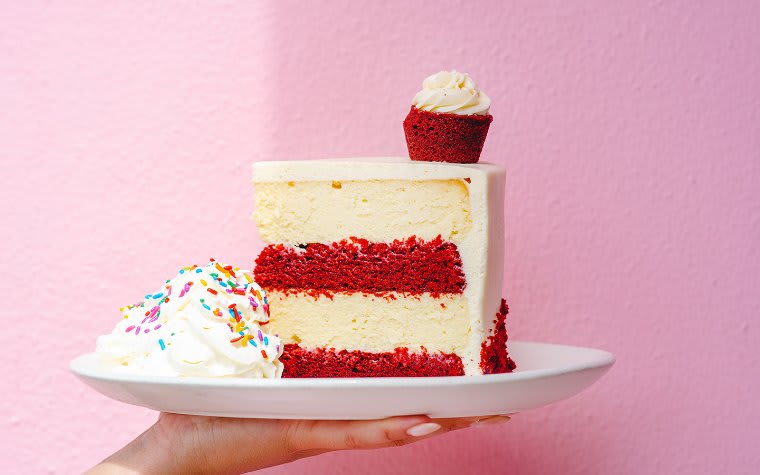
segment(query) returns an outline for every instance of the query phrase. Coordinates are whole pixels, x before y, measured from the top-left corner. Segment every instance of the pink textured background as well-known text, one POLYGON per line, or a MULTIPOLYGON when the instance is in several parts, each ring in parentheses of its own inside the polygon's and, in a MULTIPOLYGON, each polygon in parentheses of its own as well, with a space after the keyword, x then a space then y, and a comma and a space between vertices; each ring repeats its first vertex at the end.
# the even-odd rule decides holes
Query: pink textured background
POLYGON ((760 465, 758 318, 760 314, 760 8, 756 2, 682 2, 533 2, 517 3, 421 2, 413 9, 400 2, 386 9, 377 2, 282 3, 168 2, 14 2, 3 7, 0 40, 0 163, 2 210, 2 288, 0 462, 4 472, 71 473, 84 469, 131 439, 154 419, 154 413, 107 400, 76 381, 66 370, 69 359, 93 348, 95 337, 116 323, 118 306, 134 301, 184 264, 215 257, 245 266, 260 247, 250 222, 249 166, 254 159, 400 154, 406 151, 400 124, 423 77, 445 67, 468 71, 493 99, 495 117, 483 157, 508 166, 506 289, 513 311, 510 330, 515 338, 604 347, 618 354, 618 364, 603 381, 578 397, 545 409, 522 414, 504 426, 465 431, 392 451, 330 454, 265 473, 598 473, 751 473, 760 465))

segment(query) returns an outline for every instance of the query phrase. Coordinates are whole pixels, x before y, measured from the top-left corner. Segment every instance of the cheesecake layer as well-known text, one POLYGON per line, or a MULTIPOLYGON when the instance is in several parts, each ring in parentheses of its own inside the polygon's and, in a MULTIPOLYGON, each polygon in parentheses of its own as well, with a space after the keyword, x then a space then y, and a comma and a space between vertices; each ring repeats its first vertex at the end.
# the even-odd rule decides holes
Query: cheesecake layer
POLYGON ((311 295, 321 294, 330 295, 336 292, 359 292, 372 293, 399 292, 418 295, 426 292, 435 295, 445 293, 462 293, 466 285, 460 257, 456 245, 438 238, 427 242, 414 236, 404 240, 397 240, 390 243, 376 243, 354 238, 331 244, 316 243, 297 247, 280 244, 268 245, 258 256, 254 270, 254 278, 264 289, 286 291, 308 291, 311 295))
POLYGON ((313 296, 303 292, 296 293, 276 291, 269 291, 267 295, 270 305, 270 331, 277 333, 284 343, 294 343, 308 350, 320 348, 378 353, 393 352, 398 348, 407 348, 413 352, 419 352, 424 347, 430 353, 460 354, 467 349, 471 330, 467 302, 458 294, 443 294, 435 298, 428 294, 414 296, 392 293, 382 296, 359 293, 336 293, 330 297, 322 295, 313 296))
POLYGON ((307 350, 295 344, 286 344, 280 361, 284 364, 283 378, 306 378, 323 377, 327 378, 346 377, 415 377, 460 376, 464 374, 464 368, 460 357, 453 354, 418 352, 411 352, 404 348, 400 348, 392 352, 380 353, 326 349, 307 350))
POLYGON ((396 239, 417 236, 428 241, 440 236, 448 241, 459 242, 467 235, 472 224, 469 194, 464 180, 460 179, 418 181, 396 180, 340 181, 294 181, 257 183, 256 187, 254 216, 261 236, 265 242, 298 244, 338 242, 350 236, 366 239, 375 242, 391 242, 396 239))

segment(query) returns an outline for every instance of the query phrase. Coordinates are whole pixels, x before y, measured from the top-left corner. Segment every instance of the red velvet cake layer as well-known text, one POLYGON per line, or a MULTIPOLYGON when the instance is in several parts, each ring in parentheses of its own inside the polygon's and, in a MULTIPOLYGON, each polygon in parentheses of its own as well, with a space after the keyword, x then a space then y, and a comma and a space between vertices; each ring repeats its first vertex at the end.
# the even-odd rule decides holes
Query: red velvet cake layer
POLYGON ((366 352, 328 349, 306 350, 295 344, 286 344, 280 360, 284 365, 283 378, 308 378, 317 377, 334 378, 357 377, 412 377, 457 376, 464 375, 464 370, 460 356, 440 353, 432 354, 427 352, 411 353, 405 348, 399 348, 393 353, 372 353, 366 352))
POLYGON ((508 312, 508 307, 505 300, 502 300, 500 311, 496 316, 495 325, 493 334, 488 336, 486 341, 482 343, 481 352, 481 368, 484 374, 504 373, 513 371, 516 367, 515 362, 508 356, 507 349, 507 335, 505 323, 508 312))
POLYGON ((378 243, 356 238, 330 244, 309 244, 295 248, 279 244, 268 245, 255 260, 254 277, 257 283, 267 290, 298 291, 329 295, 334 292, 363 292, 370 293, 399 292, 413 294, 428 292, 435 296, 441 293, 462 293, 465 283, 461 260, 456 245, 438 237, 430 241, 425 241, 414 236, 404 240, 397 240, 390 243, 378 243))

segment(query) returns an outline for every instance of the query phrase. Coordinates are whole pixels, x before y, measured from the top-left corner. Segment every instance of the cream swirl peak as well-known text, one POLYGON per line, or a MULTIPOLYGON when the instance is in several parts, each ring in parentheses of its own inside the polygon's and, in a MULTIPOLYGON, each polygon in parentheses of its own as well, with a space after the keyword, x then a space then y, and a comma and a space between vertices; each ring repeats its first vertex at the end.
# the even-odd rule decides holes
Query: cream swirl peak
POLYGON ((278 336, 266 334, 261 330, 269 321, 269 305, 265 291, 255 283, 249 272, 225 266, 213 260, 203 267, 193 266, 183 268, 175 278, 167 281, 158 292, 146 295, 142 303, 122 308, 123 318, 111 333, 98 337, 96 351, 103 362, 123 372, 169 376, 180 376, 278 378, 282 373, 282 363, 278 360, 282 353, 282 345, 278 336))
POLYGON ((488 115, 491 103, 491 99, 484 93, 478 89, 476 84, 468 74, 453 71, 442 71, 427 77, 423 82, 422 89, 414 97, 412 103, 418 109, 425 111, 463 115, 488 115))

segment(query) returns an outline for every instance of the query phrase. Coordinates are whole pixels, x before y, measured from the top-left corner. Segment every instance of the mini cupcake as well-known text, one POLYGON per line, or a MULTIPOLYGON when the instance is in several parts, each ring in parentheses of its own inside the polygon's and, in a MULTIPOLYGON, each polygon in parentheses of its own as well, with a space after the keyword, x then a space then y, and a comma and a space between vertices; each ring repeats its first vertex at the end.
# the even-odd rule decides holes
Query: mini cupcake
POLYGON ((491 101, 487 95, 477 89, 476 85, 469 75, 455 71, 442 71, 426 78, 423 82, 422 90, 415 95, 411 109, 403 124, 409 153, 411 160, 462 163, 477 163, 490 125, 493 118, 489 113, 491 101))

